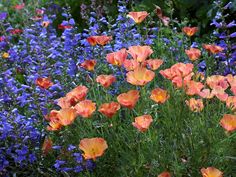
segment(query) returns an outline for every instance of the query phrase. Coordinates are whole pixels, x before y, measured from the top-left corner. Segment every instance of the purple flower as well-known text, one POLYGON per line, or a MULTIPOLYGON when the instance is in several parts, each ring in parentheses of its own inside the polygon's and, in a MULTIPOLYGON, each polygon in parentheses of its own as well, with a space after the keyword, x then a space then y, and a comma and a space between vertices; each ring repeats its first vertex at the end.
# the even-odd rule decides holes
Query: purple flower
POLYGON ((0 15, 0 20, 5 20, 6 19, 8 14, 6 13, 8 12, 1 12, 0 15))
POLYGON ((232 38, 236 37, 236 32, 235 32, 231 34, 230 35, 231 39, 232 38))

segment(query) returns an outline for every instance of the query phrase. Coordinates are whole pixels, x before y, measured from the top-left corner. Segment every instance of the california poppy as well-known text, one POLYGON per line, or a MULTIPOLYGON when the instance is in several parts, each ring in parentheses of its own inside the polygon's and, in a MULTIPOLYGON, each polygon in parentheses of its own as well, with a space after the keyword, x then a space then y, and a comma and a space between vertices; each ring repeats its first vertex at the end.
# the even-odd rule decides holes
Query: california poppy
POLYGON ((91 36, 87 38, 87 42, 88 41, 90 45, 94 46, 98 44, 103 46, 107 44, 112 38, 111 36, 101 35, 103 36, 91 36))
POLYGON ((96 109, 96 103, 94 103, 90 100, 84 100, 76 104, 74 108, 75 108, 78 114, 79 115, 84 118, 88 118, 91 117, 91 116, 96 109))
POLYGON ((163 172, 156 177, 171 177, 171 174, 169 172, 165 171, 166 172, 163 172))
POLYGON ((128 54, 126 50, 127 49, 122 48, 124 49, 119 50, 119 51, 107 54, 106 58, 109 64, 110 63, 113 65, 121 66, 124 62, 126 59, 128 55, 128 54))
POLYGON ((204 107, 202 99, 198 99, 192 98, 188 101, 188 100, 185 101, 188 106, 189 106, 190 110, 194 112, 198 112, 202 111, 204 107))
POLYGON ((135 122, 132 123, 133 126, 137 128, 140 132, 144 132, 148 129, 150 125, 153 121, 152 117, 150 116, 152 115, 142 115, 144 116, 140 116, 135 118, 135 122))
POLYGON ((9 53, 5 52, 2 54, 2 58, 6 59, 9 58, 10 54, 9 56, 9 53))
POLYGON ((84 152, 83 156, 86 160, 91 159, 96 160, 96 158, 101 156, 105 153, 104 152, 108 147, 107 142, 102 138, 85 138, 80 141, 79 148, 84 152))
POLYGON ((123 93, 118 96, 117 99, 118 101, 121 105, 130 109, 134 108, 136 103, 138 100, 140 96, 139 93, 139 91, 135 90, 131 90, 126 93, 123 93))
POLYGON ((130 13, 126 16, 128 17, 135 21, 135 23, 139 24, 140 23, 149 15, 146 11, 141 11, 139 12, 128 12, 130 13))
POLYGON ((204 86, 201 82, 198 82, 191 80, 187 82, 185 86, 185 90, 187 95, 191 95, 191 96, 199 94, 204 86))
POLYGON ((219 170, 213 167, 210 167, 206 168, 202 168, 201 171, 202 177, 223 177, 223 173, 219 170))
POLYGON ((80 66, 84 68, 89 71, 94 71, 94 68, 96 64, 96 60, 86 60, 82 63, 81 64, 80 66))
POLYGON ((166 101, 169 97, 169 96, 166 90, 164 90, 160 88, 157 88, 151 91, 151 94, 150 98, 157 103, 162 103, 166 102, 166 101))
POLYGON ((235 111, 236 109, 236 96, 229 96, 226 101, 226 106, 232 110, 235 111))
POLYGON ((66 108, 59 110, 57 116, 59 120, 59 123, 64 126, 65 126, 69 125, 73 123, 77 115, 76 110, 73 108, 66 108))
POLYGON ((159 59, 148 59, 150 60, 146 60, 146 61, 148 65, 151 69, 152 70, 156 70, 163 64, 163 60, 159 59))
POLYGON ((112 83, 116 81, 116 80, 115 76, 111 75, 99 75, 98 77, 97 75, 96 81, 102 85, 103 87, 108 88, 112 83))
POLYGON ((225 49, 220 46, 215 45, 211 44, 213 45, 207 44, 203 44, 203 48, 204 48, 209 52, 213 54, 216 54, 223 51, 225 49))
POLYGON ((220 124, 226 131, 231 132, 235 131, 236 129, 236 115, 227 114, 226 113, 220 121, 220 124))
POLYGON ((182 30, 186 35, 190 37, 194 35, 198 30, 198 28, 196 27, 185 27, 183 28, 182 29, 182 30))
POLYGON ((36 81, 36 85, 44 89, 47 89, 53 85, 53 83, 52 83, 50 78, 46 77, 47 78, 37 78, 36 81))
POLYGON ((101 105, 98 111, 100 112, 109 118, 113 117, 113 116, 120 108, 120 104, 116 102, 112 102, 110 103, 105 103, 101 105))
POLYGON ((133 85, 142 86, 146 85, 148 82, 152 81, 155 75, 155 73, 153 71, 149 70, 144 67, 139 67, 134 70, 135 71, 130 71, 126 74, 127 78, 127 82, 128 82, 133 85))
POLYGON ((126 70, 129 71, 133 70, 139 67, 140 65, 138 64, 140 63, 133 59, 130 60, 126 59, 123 64, 126 70))
POLYGON ((43 155, 47 155, 52 149, 53 144, 52 140, 48 137, 47 136, 44 140, 42 147, 42 151, 43 155))
POLYGON ((201 54, 201 51, 199 49, 193 48, 188 49, 190 50, 185 50, 185 52, 191 61, 194 61, 200 58, 201 54))
POLYGON ((132 56, 132 58, 139 62, 144 62, 153 52, 153 51, 150 46, 133 46, 129 47, 128 53, 132 56))

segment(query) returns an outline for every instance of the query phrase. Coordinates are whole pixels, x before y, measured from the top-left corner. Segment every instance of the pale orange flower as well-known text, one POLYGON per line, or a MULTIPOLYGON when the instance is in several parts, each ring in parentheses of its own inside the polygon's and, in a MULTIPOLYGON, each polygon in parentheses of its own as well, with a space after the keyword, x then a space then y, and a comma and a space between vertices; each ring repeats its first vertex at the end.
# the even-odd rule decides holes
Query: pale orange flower
POLYGON ((128 60, 126 59, 123 64, 126 70, 129 71, 133 70, 139 67, 139 62, 133 59, 132 60, 128 60))
POLYGON ((137 23, 138 24, 142 22, 149 14, 145 11, 142 11, 138 12, 128 12, 130 13, 126 16, 134 20, 136 24, 137 23))
POLYGON ((61 107, 62 108, 69 108, 74 105, 75 105, 75 102, 72 101, 71 103, 71 100, 67 97, 62 97, 57 100, 57 105, 61 107))
POLYGON ((59 121, 60 120, 52 120, 49 122, 49 126, 47 126, 47 130, 52 131, 60 130, 62 127, 62 126, 59 121))
POLYGON ((127 78, 127 82, 128 82, 133 85, 143 86, 147 84, 148 82, 152 81, 155 75, 155 73, 154 72, 143 67, 139 67, 134 70, 135 71, 130 71, 126 74, 127 78))
POLYGON ((94 46, 98 44, 103 46, 107 44, 107 43, 113 39, 111 38, 113 37, 104 35, 102 36, 91 36, 87 38, 87 40, 90 44, 90 45, 94 46))
POLYGON ((222 172, 219 170, 213 167, 209 167, 207 168, 202 168, 201 171, 202 177, 223 177, 223 172, 222 172))
POLYGON ((153 51, 150 46, 131 46, 130 48, 129 46, 128 52, 132 57, 134 59, 139 62, 144 62, 153 52, 153 51))
POLYGON ((204 90, 200 90, 202 91, 197 94, 203 98, 210 99, 214 97, 214 94, 212 94, 210 89, 202 89, 204 90))
POLYGON ((224 76, 218 75, 213 75, 208 77, 207 76, 206 82, 208 86, 212 89, 217 88, 215 87, 220 87, 224 90, 226 90, 229 86, 229 85, 226 78, 224 76))
POLYGON ((188 76, 192 72, 194 65, 190 63, 184 64, 186 63, 178 63, 174 64, 171 68, 171 69, 175 76, 179 76, 184 77, 188 76))
POLYGON ((236 96, 236 76, 233 76, 230 74, 225 77, 230 85, 231 87, 231 89, 230 89, 235 96, 236 96))
POLYGON ((104 152, 108 147, 107 142, 102 138, 85 138, 80 141, 79 148, 84 152, 83 156, 86 160, 91 159, 96 160, 96 158, 101 156, 105 153, 104 152))
POLYGON ((136 103, 138 100, 140 96, 139 93, 139 91, 135 90, 131 90, 126 93, 123 93, 118 96, 117 99, 118 101, 121 105, 130 109, 134 108, 136 103))
POLYGON ((197 82, 192 80, 188 82, 187 82, 185 86, 185 88, 186 94, 191 96, 199 94, 204 86, 201 82, 197 82))
POLYGON ((200 58, 201 54, 201 51, 199 49, 193 48, 188 49, 190 50, 185 50, 185 52, 191 61, 194 61, 200 58))
POLYGON ((235 111, 236 109, 236 96, 229 96, 226 101, 226 106, 232 110, 233 111, 235 111))
POLYGON ((194 112, 198 112, 202 111, 204 107, 203 102, 203 101, 204 100, 200 99, 191 98, 188 102, 188 100, 185 101, 188 106, 189 106, 190 110, 194 112))
POLYGON ((101 105, 98 111, 100 112, 109 118, 112 118, 115 113, 116 115, 116 113, 120 108, 120 104, 116 102, 112 102, 110 103, 105 103, 101 105))
POLYGON ((220 46, 207 44, 203 44, 203 49, 204 47, 207 51, 213 53, 211 54, 216 54, 223 51, 225 49, 221 47, 220 46))
POLYGON ((51 78, 46 77, 48 78, 37 78, 36 81, 36 85, 44 89, 47 89, 53 85, 53 84, 50 79, 51 78))
POLYGON ((103 87, 108 88, 111 84, 115 82, 116 80, 115 76, 111 75, 99 75, 98 77, 97 75, 96 81, 102 85, 103 87))
POLYGON ((73 105, 79 101, 80 101, 84 100, 87 94, 88 90, 88 88, 82 85, 78 86, 66 94, 66 96, 73 104, 71 105, 73 105))
POLYGON ((156 70, 163 64, 163 60, 159 59, 150 59, 145 61, 147 62, 147 63, 152 70, 156 70))
POLYGON ((171 177, 171 174, 169 172, 165 171, 166 172, 163 172, 156 177, 171 177))
POLYGON ((156 13, 158 17, 163 23, 165 26, 168 26, 170 21, 170 18, 166 16, 164 16, 160 7, 156 5, 155 4, 156 9, 156 13))
POLYGON ((124 48, 120 50, 119 51, 107 54, 106 58, 109 64, 110 63, 113 65, 121 66, 124 62, 126 59, 128 55, 128 54, 125 48, 124 48))
POLYGON ((46 28, 49 26, 50 22, 48 21, 43 21, 42 24, 43 27, 46 28))
POLYGON ((175 77, 175 73, 170 69, 172 68, 167 68, 169 69, 162 70, 161 69, 159 73, 165 78, 170 80, 174 79, 172 78, 175 77))
POLYGON ((196 27, 185 27, 183 28, 182 29, 182 30, 186 35, 190 37, 194 35, 198 30, 198 28, 196 27))
POLYGON ((10 57, 9 53, 5 52, 2 54, 2 58, 6 59, 10 57))
POLYGON ((160 89, 161 88, 157 88, 151 91, 151 95, 150 98, 154 101, 158 103, 162 103, 166 102, 166 101, 169 97, 169 96, 166 90, 160 89))
POLYGON ((59 120, 59 123, 64 126, 66 126, 72 124, 77 116, 76 110, 73 108, 65 108, 60 110, 59 109, 57 116, 59 120))
POLYGON ((81 67, 82 67, 89 71, 94 71, 94 68, 96 64, 96 60, 85 60, 82 64, 81 62, 81 67))
POLYGON ((55 120, 59 120, 58 117, 58 112, 60 111, 55 110, 51 110, 49 114, 45 116, 45 119, 49 121, 55 120))
POLYGON ((47 136, 44 140, 42 147, 42 152, 45 157, 52 149, 53 144, 52 140, 48 137, 47 136))
POLYGON ((225 114, 221 120, 220 119, 220 124, 226 131, 231 132, 235 131, 236 129, 236 115, 225 114))
POLYGON ((96 103, 94 103, 90 100, 84 100, 76 104, 74 108, 75 108, 78 114, 79 115, 84 118, 88 118, 91 117, 91 116, 96 109, 96 103))
POLYGON ((132 123, 133 126, 137 128, 140 132, 144 132, 148 129, 150 125, 153 121, 152 117, 150 116, 152 115, 142 115, 144 116, 140 116, 135 118, 135 122, 132 123))
POLYGON ((227 100, 228 96, 227 92, 226 94, 225 91, 222 87, 218 86, 217 86, 212 90, 212 94, 218 98, 220 100, 224 102, 227 100))
POLYGON ((195 73, 190 73, 190 74, 184 77, 184 78, 180 76, 176 76, 172 79, 172 83, 178 88, 180 88, 184 86, 186 86, 187 83, 191 81, 191 79, 194 74, 195 73))

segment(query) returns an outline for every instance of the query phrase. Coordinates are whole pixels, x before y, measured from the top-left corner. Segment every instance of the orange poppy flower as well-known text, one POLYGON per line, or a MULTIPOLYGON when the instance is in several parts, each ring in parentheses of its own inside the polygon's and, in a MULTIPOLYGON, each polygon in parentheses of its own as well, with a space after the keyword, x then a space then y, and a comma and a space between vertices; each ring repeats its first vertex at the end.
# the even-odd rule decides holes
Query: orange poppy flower
POLYGON ((171 174, 169 172, 165 171, 166 172, 163 172, 156 177, 171 177, 171 174))
POLYGON ((58 111, 56 110, 51 110, 49 114, 45 116, 45 119, 49 121, 55 120, 59 120, 57 114, 58 116, 58 111))
POLYGON ((225 114, 221 120, 220 119, 220 124, 226 131, 231 132, 235 131, 236 129, 236 115, 225 114))
POLYGON ((166 101, 169 97, 169 96, 166 90, 160 89, 161 88, 157 88, 151 91, 151 95, 150 98, 154 101, 158 103, 162 103, 166 102, 166 101))
POLYGON ((228 94, 224 92, 226 91, 221 87, 218 86, 216 87, 212 90, 212 94, 215 96, 220 100, 224 102, 227 100, 228 96, 228 94))
POLYGON ((107 54, 106 58, 109 64, 110 62, 112 65, 116 65, 121 66, 124 62, 126 59, 128 55, 127 51, 125 50, 127 49, 122 48, 124 49, 119 50, 119 51, 107 54))
POLYGON ((103 46, 107 44, 107 43, 113 39, 111 38, 113 37, 104 35, 102 36, 91 36, 87 38, 87 40, 90 44, 90 45, 94 46, 98 44, 103 46))
POLYGON ((100 112, 109 118, 112 118, 115 113, 116 115, 116 113, 120 108, 120 104, 115 102, 110 102, 112 103, 105 103, 101 105, 98 111, 100 112))
POLYGON ((53 84, 50 79, 51 78, 46 77, 48 78, 37 78, 36 81, 36 85, 37 85, 42 88, 45 89, 47 89, 53 85, 53 84))
POLYGON ((194 74, 195 73, 190 73, 190 74, 184 77, 184 78, 180 76, 176 76, 172 79, 172 83, 178 88, 180 88, 184 86, 186 86, 187 83, 191 81, 191 79, 194 74))
POLYGON ((74 108, 75 108, 78 114, 79 115, 84 118, 88 118, 91 117, 91 116, 96 109, 96 103, 94 103, 90 100, 84 100, 76 104, 74 108))
POLYGON ((203 101, 204 100, 200 99, 191 98, 188 102, 188 100, 185 101, 188 106, 189 106, 190 110, 194 112, 198 112, 202 111, 204 107, 203 102, 203 101))
POLYGON ((212 94, 210 89, 202 89, 204 90, 200 90, 202 91, 197 94, 203 98, 210 99, 214 97, 214 94, 212 94))
POLYGON ((77 116, 76 110, 73 108, 65 108, 60 110, 59 109, 57 116, 59 120, 59 123, 64 126, 66 126, 72 124, 77 116))
POLYGON ((209 167, 207 168, 202 168, 201 171, 202 177, 223 177, 223 172, 222 172, 219 170, 213 167, 209 167))
POLYGON ((85 138, 80 141, 79 148, 84 152, 83 156, 86 160, 91 159, 96 160, 96 158, 101 156, 105 153, 104 152, 108 147, 107 142, 102 138, 85 138))
POLYGON ((96 64, 96 60, 85 60, 82 64, 81 62, 81 67, 82 67, 89 71, 94 71, 94 68, 96 64))
POLYGON ((233 111, 235 111, 236 109, 236 96, 229 96, 226 101, 226 106, 232 110, 233 111))
POLYGON ((71 106, 73 106, 78 102, 84 100, 87 94, 88 90, 88 88, 84 86, 80 85, 81 86, 78 86, 66 94, 66 99, 68 100, 62 100, 62 102, 65 101, 69 100, 68 101, 71 106))
POLYGON ((211 54, 216 54, 223 51, 225 49, 221 47, 220 46, 207 44, 203 44, 203 48, 207 50, 207 51, 213 53, 211 54))
POLYGON ((128 12, 130 13, 126 16, 128 17, 135 21, 135 23, 139 24, 140 23, 149 15, 146 11, 142 11, 140 12, 128 12))
POLYGON ((43 21, 42 24, 43 27, 46 28, 49 26, 50 22, 48 21, 43 21))
POLYGON ((128 60, 126 59, 123 64, 126 70, 129 71, 133 70, 139 67, 139 62, 135 61, 137 60, 131 59, 133 60, 128 60))
POLYGON ((150 46, 133 46, 129 47, 128 53, 134 58, 132 59, 134 59, 139 62, 144 62, 153 52, 153 51, 150 46))
POLYGON ((185 52, 191 61, 194 61, 198 59, 201 55, 201 51, 199 49, 193 48, 188 49, 190 50, 185 50, 185 52))
POLYGON ((188 82, 187 82, 185 86, 185 90, 187 95, 191 95, 191 96, 199 94, 204 86, 201 82, 197 82, 192 80, 188 82))
POLYGON ((187 77, 185 76, 187 76, 192 72, 194 65, 190 63, 184 64, 186 63, 178 63, 174 64, 171 68, 171 69, 175 76, 187 77))
POLYGON ((142 115, 144 116, 140 116, 135 118, 135 122, 132 123, 133 126, 137 128, 140 132, 144 132, 148 129, 150 125, 153 121, 152 117, 150 116, 152 115, 142 115))
POLYGON ((62 97, 57 100, 57 105, 61 107, 62 108, 69 108, 74 105, 71 104, 71 103, 70 99, 66 97, 62 97))
POLYGON ((198 28, 196 27, 185 27, 183 28, 182 29, 182 30, 186 35, 190 37, 194 35, 198 30, 198 28))
POLYGON ((52 140, 48 137, 47 136, 44 140, 42 147, 42 151, 43 155, 47 156, 46 155, 52 150, 53 143, 52 140))
POLYGON ((9 56, 9 53, 5 52, 2 54, 2 58, 6 59, 9 58, 10 54, 9 56))
POLYGON ((118 101, 121 105, 130 109, 134 108, 136 103, 138 100, 140 96, 139 93, 139 91, 135 90, 131 90, 126 93, 123 93, 118 96, 117 99, 118 101))
POLYGON ((139 67, 134 70, 135 71, 130 71, 126 74, 127 78, 127 82, 128 82, 133 85, 137 85, 141 86, 145 85, 149 82, 152 81, 155 75, 155 73, 154 72, 143 67, 139 67))
POLYGON ((103 87, 108 88, 112 83, 116 81, 116 80, 115 76, 111 75, 99 75, 98 77, 97 75, 96 81, 102 85, 103 87))
POLYGON ((47 130, 52 131, 60 130, 62 127, 61 122, 60 124, 59 120, 55 120, 57 119, 53 120, 50 121, 48 127, 47 125, 47 130))
POLYGON ((172 68, 167 68, 169 69, 162 70, 161 69, 159 73, 163 76, 163 77, 167 79, 172 80, 175 75, 175 73, 170 69, 172 68))
POLYGON ((156 13, 158 17, 162 22, 165 26, 168 26, 170 21, 170 18, 166 16, 163 15, 162 10, 159 6, 155 5, 156 9, 156 13))
POLYGON ((147 63, 152 70, 156 70, 163 64, 163 60, 159 59, 150 59, 145 61, 147 62, 147 63))
POLYGON ((219 75, 214 75, 207 77, 206 82, 208 86, 212 89, 219 87, 220 87, 224 90, 226 90, 229 86, 228 82, 227 81, 226 77, 219 75))

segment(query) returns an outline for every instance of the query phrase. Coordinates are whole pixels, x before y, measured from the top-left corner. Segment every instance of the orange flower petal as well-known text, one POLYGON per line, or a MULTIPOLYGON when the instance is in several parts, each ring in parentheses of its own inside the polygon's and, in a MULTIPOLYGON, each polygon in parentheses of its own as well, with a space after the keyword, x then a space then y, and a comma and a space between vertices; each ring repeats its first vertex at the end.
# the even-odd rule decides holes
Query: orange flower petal
POLYGON ((201 51, 199 49, 193 48, 188 49, 190 50, 185 50, 185 52, 191 61, 194 61, 200 58, 201 54, 201 51))
POLYGON ((84 100, 76 104, 74 108, 75 108, 78 114, 79 115, 84 118, 88 118, 91 117, 91 116, 96 109, 96 103, 94 103, 90 100, 84 100))
POLYGON ((153 51, 150 46, 133 46, 129 47, 128 53, 133 57, 133 59, 139 62, 144 62, 153 52, 153 51))
POLYGON ((204 107, 203 102, 203 101, 204 100, 200 99, 191 98, 188 102, 188 100, 185 101, 188 106, 189 106, 190 110, 194 112, 198 112, 202 111, 204 107))
POLYGON ((166 172, 163 172, 156 177, 171 177, 171 174, 169 172, 165 171, 166 172))
POLYGON ((235 131, 236 129, 236 115, 225 114, 221 120, 220 119, 220 124, 226 131, 231 132, 235 131))
POLYGON ((99 75, 98 77, 97 75, 96 81, 102 85, 103 87, 108 88, 112 83, 116 81, 116 80, 115 76, 111 75, 99 75))
POLYGON ((198 28, 196 27, 185 27, 183 28, 182 29, 182 30, 186 35, 190 37, 194 35, 198 30, 198 28))
POLYGON ((137 23, 138 24, 142 22, 148 15, 149 14, 145 11, 140 11, 142 12, 128 12, 130 13, 126 16, 134 20, 136 24, 137 23))
POLYGON ((48 78, 37 78, 36 81, 36 85, 37 85, 42 88, 45 89, 47 89, 53 85, 53 84, 50 79, 51 78, 46 77, 48 78))
POLYGON ((139 131, 144 132, 148 129, 150 125, 153 121, 152 117, 150 116, 152 115, 142 115, 144 116, 140 116, 135 118, 135 122, 134 122, 131 124, 139 130, 139 131))
POLYGON ((126 93, 123 93, 118 96, 117 99, 118 101, 121 105, 130 109, 134 108, 136 103, 138 100, 140 96, 139 93, 139 91, 135 90, 131 90, 126 93))
POLYGON ((120 108, 120 104, 115 102, 110 102, 112 103, 105 103, 101 105, 98 111, 100 112, 109 118, 113 117, 113 116, 120 108))
POLYGON ((202 177, 223 177, 223 173, 219 170, 213 167, 210 167, 206 168, 202 168, 201 171, 202 177))
POLYGON ((169 96, 166 90, 160 89, 161 88, 157 88, 153 90, 152 90, 150 98, 154 101, 158 103, 164 103, 169 97, 169 96))
POLYGON ((124 62, 126 59, 128 55, 127 51, 125 50, 127 49, 123 49, 119 50, 119 51, 107 54, 106 58, 109 64, 110 62, 112 65, 116 65, 121 66, 124 62))

